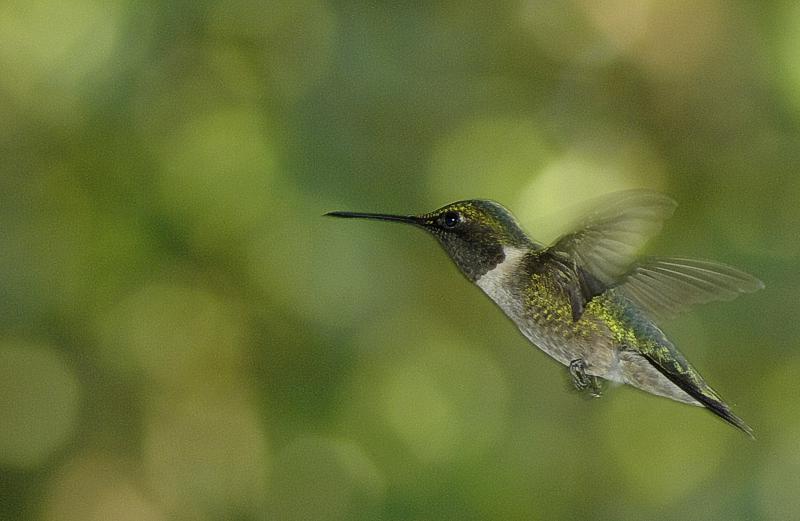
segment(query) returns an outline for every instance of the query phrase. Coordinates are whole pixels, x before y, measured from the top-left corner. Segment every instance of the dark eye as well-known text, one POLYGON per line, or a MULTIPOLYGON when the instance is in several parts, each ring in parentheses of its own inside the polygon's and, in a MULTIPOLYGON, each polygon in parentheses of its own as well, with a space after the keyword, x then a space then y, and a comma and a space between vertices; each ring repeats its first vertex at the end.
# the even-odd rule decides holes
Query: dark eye
POLYGON ((450 228, 454 227, 461 221, 461 217, 459 213, 454 211, 447 211, 443 216, 443 223, 445 227, 450 228))

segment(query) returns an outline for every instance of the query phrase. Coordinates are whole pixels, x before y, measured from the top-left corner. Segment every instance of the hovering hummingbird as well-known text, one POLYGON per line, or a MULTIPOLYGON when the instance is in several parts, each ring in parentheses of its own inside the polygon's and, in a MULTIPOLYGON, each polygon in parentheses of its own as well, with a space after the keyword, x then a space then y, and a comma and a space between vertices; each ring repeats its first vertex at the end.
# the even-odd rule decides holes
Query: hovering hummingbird
POLYGON ((724 300, 763 288, 762 282, 748 274, 722 263, 682 258, 654 257, 637 259, 638 251, 672 214, 677 204, 666 195, 644 190, 631 190, 609 195, 571 231, 546 247, 527 236, 511 213, 501 205, 491 200, 468 200, 452 203, 429 213, 412 216, 331 211, 326 216, 369 219, 406 223, 421 227, 435 237, 466 278, 482 289, 507 315, 529 341, 568 368, 574 387, 600 396, 601 379, 628 384, 655 395, 706 408, 753 438, 753 431, 719 396, 661 331, 654 321, 671 317, 697 303, 724 300))

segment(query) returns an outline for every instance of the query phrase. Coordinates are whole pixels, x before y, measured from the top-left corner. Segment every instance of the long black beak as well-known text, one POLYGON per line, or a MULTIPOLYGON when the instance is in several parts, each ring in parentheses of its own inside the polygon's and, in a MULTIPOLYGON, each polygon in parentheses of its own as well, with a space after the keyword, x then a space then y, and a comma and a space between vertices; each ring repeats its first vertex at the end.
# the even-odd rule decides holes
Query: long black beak
POLYGON ((422 219, 415 216, 404 216, 387 214, 367 213, 351 212, 336 211, 323 214, 326 216, 345 218, 352 218, 376 220, 399 222, 418 225, 422 225, 422 219))

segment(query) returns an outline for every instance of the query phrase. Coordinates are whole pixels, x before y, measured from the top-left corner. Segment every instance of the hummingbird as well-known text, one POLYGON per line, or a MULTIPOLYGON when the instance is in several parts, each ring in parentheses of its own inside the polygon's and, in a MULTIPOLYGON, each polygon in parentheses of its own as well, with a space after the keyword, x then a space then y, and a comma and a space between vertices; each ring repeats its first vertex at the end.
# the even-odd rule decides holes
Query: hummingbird
POLYGON ((567 368, 571 381, 577 389, 600 397, 604 381, 626 384, 655 395, 706 408, 752 438, 754 432, 726 403, 656 325, 698 304, 718 300, 729 300, 741 293, 753 292, 765 287, 759 279, 730 266, 712 261, 672 257, 639 257, 639 249, 661 229, 663 221, 672 215, 678 203, 666 195, 648 190, 629 190, 605 196, 569 231, 547 247, 529 237, 509 210, 497 202, 482 199, 457 201, 428 213, 412 215, 334 211, 324 215, 335 217, 378 220, 415 225, 434 236, 464 276, 481 289, 509 317, 526 339, 567 368))

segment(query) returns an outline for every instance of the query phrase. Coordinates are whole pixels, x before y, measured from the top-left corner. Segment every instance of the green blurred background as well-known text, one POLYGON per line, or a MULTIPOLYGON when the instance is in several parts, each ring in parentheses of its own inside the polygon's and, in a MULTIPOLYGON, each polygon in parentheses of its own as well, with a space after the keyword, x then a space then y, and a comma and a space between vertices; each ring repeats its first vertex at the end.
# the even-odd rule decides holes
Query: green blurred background
POLYGON ((0 9, 0 519, 128 520, 767 519, 800 519, 800 322, 797 318, 800 245, 800 12, 796 2, 654 0, 359 3, 323 0, 204 2, 5 0, 0 9), (526 342, 489 300, 463 279, 431 239, 411 228, 321 218, 330 209, 418 213, 461 198, 494 198, 512 209, 536 239, 556 237, 576 203, 599 193, 644 186, 671 194, 682 205, 647 252, 713 258, 741 267, 765 280, 766 291, 706 307, 664 325, 666 332, 757 432, 756 443, 704 411, 624 388, 609 389, 601 400, 584 400, 569 389, 565 370, 526 342))

